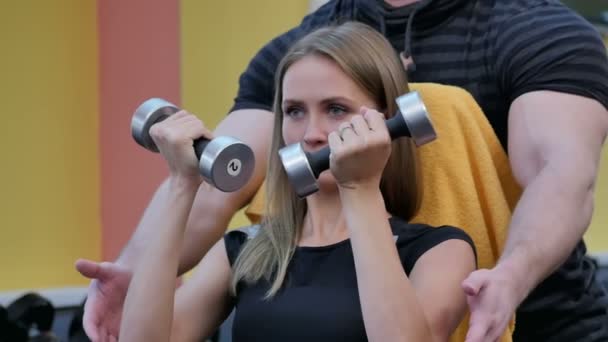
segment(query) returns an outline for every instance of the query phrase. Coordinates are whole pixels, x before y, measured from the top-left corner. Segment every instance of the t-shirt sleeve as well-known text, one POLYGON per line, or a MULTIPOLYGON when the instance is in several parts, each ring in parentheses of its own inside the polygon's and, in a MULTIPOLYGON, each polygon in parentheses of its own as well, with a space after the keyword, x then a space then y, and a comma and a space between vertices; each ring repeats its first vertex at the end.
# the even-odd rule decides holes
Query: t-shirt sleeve
POLYGON ((242 109, 258 109, 270 111, 272 110, 275 89, 274 85, 276 70, 281 60, 286 54, 292 44, 301 36, 303 31, 300 27, 296 27, 272 40, 259 50, 250 62, 245 70, 239 77, 239 88, 233 105, 230 112, 242 109))
POLYGON ((233 105, 230 112, 242 109, 258 109, 272 111, 275 90, 274 88, 276 71, 280 62, 294 43, 304 36, 305 34, 330 23, 335 14, 336 8, 339 7, 339 3, 333 2, 328 2, 314 12, 306 15, 298 26, 291 29, 273 39, 260 49, 250 62, 244 72, 239 76, 239 88, 233 105))
POLYGON ((429 250, 443 242, 454 239, 462 240, 468 243, 476 256, 476 249, 473 241, 467 233, 458 228, 450 226, 443 226, 435 228, 430 226, 416 224, 418 225, 410 225, 401 229, 396 242, 401 261, 408 276, 420 257, 429 250))
POLYGON ((608 63, 605 46, 597 30, 587 21, 563 5, 552 4, 538 6, 524 12, 515 14, 503 21, 498 29, 495 49, 496 53, 496 65, 499 85, 510 103, 524 93, 540 90, 548 90, 569 93, 595 99, 608 108, 608 63))

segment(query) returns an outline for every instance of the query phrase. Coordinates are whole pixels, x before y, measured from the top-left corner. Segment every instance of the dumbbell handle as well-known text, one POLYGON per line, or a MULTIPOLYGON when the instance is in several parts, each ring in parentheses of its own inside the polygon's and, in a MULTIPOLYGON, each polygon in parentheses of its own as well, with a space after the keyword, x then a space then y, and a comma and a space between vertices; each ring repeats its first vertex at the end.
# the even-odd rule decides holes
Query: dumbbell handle
MULTIPOLYGON (((318 178, 320 173, 326 170, 330 167, 330 159, 329 161, 330 150, 329 146, 325 146, 325 147, 317 151, 310 153, 306 153, 306 155, 315 178, 318 178)), ((395 139, 399 137, 410 136, 410 132, 401 112, 397 114, 385 121, 391 139, 395 139)))
POLYGON ((206 138, 202 137, 193 141, 193 147, 198 161, 199 160, 200 160, 202 154, 206 147, 209 143, 211 141, 206 138))

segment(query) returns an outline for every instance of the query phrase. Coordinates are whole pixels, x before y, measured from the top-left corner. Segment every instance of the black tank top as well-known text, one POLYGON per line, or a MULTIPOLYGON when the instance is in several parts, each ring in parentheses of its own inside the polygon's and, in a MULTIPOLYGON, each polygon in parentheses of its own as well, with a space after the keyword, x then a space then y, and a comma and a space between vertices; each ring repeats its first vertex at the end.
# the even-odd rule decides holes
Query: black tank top
MULTIPOLYGON (((279 293, 269 300, 262 299, 270 286, 270 282, 263 280, 253 284, 239 283, 235 304, 235 313, 232 332, 233 341, 282 341, 313 341, 317 342, 330 341, 367 341, 359 299, 354 261, 350 240, 345 240, 335 244, 319 247, 298 247, 289 265, 286 281, 279 293)), ((451 239, 460 239, 469 243, 474 250, 474 244, 470 237, 460 229, 446 226, 437 228, 419 224, 409 224, 393 217, 390 221, 397 249, 405 272, 409 274, 420 256, 441 242, 451 239)), ((233 264, 241 248, 251 234, 250 228, 248 233, 240 230, 232 231, 225 236, 225 243, 230 263, 233 264)))

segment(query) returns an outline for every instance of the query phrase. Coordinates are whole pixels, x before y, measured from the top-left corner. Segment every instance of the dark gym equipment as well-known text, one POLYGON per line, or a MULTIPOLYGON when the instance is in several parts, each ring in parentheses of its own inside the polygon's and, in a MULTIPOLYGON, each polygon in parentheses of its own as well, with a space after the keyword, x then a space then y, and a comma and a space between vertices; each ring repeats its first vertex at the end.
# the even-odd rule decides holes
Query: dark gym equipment
POLYGON ((16 323, 9 320, 7 310, 3 307, 0 306, 0 342, 26 342, 28 339, 28 331, 23 327, 16 323))
POLYGON ((58 341, 52 330, 55 313, 55 309, 50 301, 43 297, 35 293, 26 293, 14 301, 5 309, 0 306, 0 342, 8 341, 13 342, 28 341, 32 342, 34 341, 45 342, 58 341), (35 327, 37 331, 31 330, 35 327))
MULTIPOLYGON (((328 146, 312 153, 305 152, 302 147, 301 143, 283 147, 279 152, 281 160, 290 182, 295 189, 298 196, 302 198, 318 191, 317 179, 320 173, 329 168, 329 158, 330 150, 328 146)), ((436 139, 436 134, 426 108, 418 92, 414 91, 401 96, 396 99, 399 110, 397 114, 386 121, 389 133, 392 139, 404 136, 411 137, 417 146, 423 145, 436 139)))
MULTIPOLYGON (((220 136, 211 140, 200 138, 194 141, 193 147, 199 162, 199 170, 205 181, 219 189, 225 192, 236 191, 246 184, 253 172, 255 160, 253 152, 248 146, 236 139, 228 136, 220 136)), ((138 144, 151 151, 158 152, 158 148, 149 134, 149 130, 152 125, 161 121, 180 110, 178 107, 167 101, 159 98, 151 98, 140 105, 133 114, 131 125, 132 136, 138 144)))
POLYGON ((39 332, 44 332, 52 331, 51 330, 55 314, 55 310, 50 301, 35 293, 27 293, 20 297, 9 305, 7 308, 8 317, 9 321, 18 322, 29 329, 34 324, 39 332))

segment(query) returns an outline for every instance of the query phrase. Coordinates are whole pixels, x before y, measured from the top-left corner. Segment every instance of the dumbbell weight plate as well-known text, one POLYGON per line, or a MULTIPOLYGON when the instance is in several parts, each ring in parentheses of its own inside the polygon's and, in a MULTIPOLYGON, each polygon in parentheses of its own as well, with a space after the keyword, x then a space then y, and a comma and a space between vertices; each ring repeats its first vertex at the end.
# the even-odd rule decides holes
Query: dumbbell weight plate
POLYGON ((205 180, 225 192, 231 192, 239 189, 246 184, 252 175, 255 163, 254 153, 248 146, 236 139, 228 136, 219 136, 208 142, 199 158, 199 171, 205 180))
POLYGON ((397 115, 401 114, 401 116, 405 122, 408 130, 409 135, 413 141, 415 145, 419 147, 428 143, 436 139, 437 136, 427 109, 421 97, 418 92, 414 91, 397 97, 396 101, 399 111, 397 115))
POLYGON ((149 134, 150 127, 155 124, 165 119, 180 110, 177 106, 165 100, 158 98, 151 98, 142 103, 136 110, 132 118, 131 127, 131 133, 136 142, 148 150, 155 152, 159 152, 157 147, 153 140, 149 134))
POLYGON ((289 180, 297 193, 298 197, 303 198, 318 191, 318 187, 317 180, 318 174, 311 166, 311 161, 309 161, 310 154, 304 151, 301 143, 296 143, 285 147, 280 150, 279 151, 280 158, 289 180))

